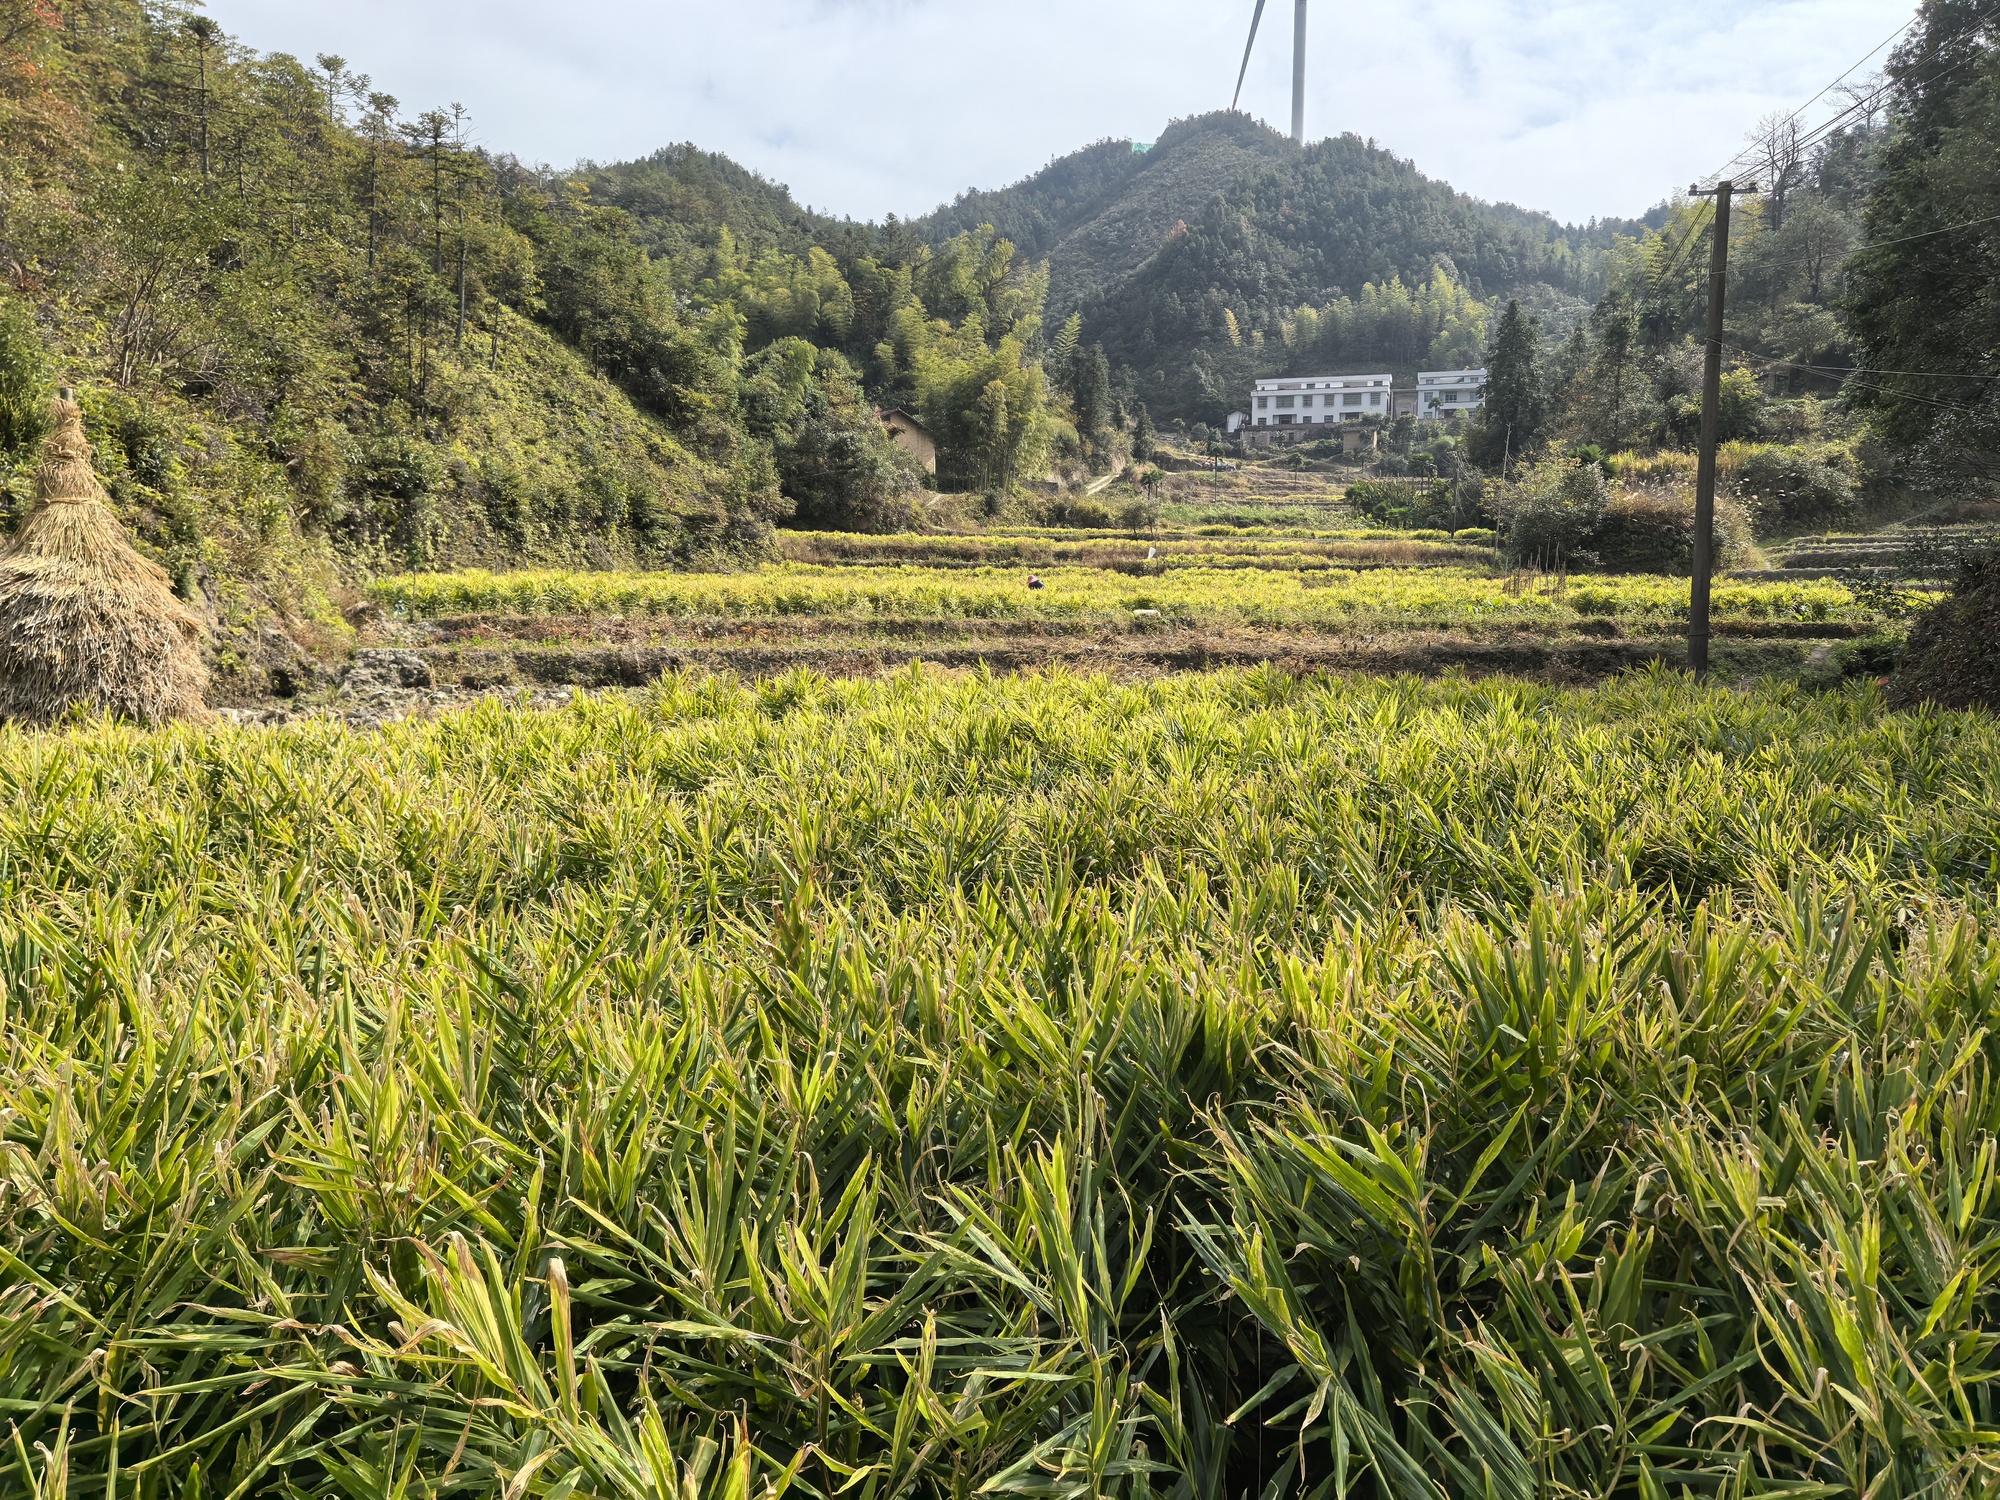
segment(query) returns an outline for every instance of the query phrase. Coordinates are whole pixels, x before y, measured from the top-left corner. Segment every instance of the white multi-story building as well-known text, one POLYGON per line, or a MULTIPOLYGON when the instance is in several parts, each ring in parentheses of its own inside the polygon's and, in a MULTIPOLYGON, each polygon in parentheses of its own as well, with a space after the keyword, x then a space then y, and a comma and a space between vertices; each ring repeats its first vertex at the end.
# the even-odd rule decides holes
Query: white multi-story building
POLYGON ((1417 416, 1427 419, 1448 418, 1453 415, 1467 415, 1483 408, 1487 373, 1483 368, 1451 371, 1420 372, 1417 378, 1417 416))
POLYGON ((1396 389, 1391 374, 1371 374, 1287 377, 1256 381, 1249 414, 1232 414, 1232 429, 1254 445, 1308 441, 1322 435, 1316 429, 1376 418, 1387 421, 1408 414, 1433 421, 1474 414, 1484 406, 1487 371, 1483 369, 1419 372, 1415 388, 1396 389))
POLYGON ((1388 415, 1394 376, 1385 374, 1310 376, 1256 381, 1247 432, 1254 439, 1261 435, 1267 441, 1277 436, 1277 429, 1322 426, 1388 415))

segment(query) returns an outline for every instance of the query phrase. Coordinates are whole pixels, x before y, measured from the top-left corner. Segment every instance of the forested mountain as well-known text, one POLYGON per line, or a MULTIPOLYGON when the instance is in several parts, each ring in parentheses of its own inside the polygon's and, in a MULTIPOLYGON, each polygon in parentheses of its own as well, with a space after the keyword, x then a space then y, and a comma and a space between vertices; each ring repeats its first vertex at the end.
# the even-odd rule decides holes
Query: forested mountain
POLYGON ((1472 359, 1483 346, 1491 298, 1504 292, 1581 305, 1599 286, 1602 251, 1636 224, 1604 222, 1572 230, 1543 215, 1479 202, 1419 174, 1414 165, 1349 135, 1301 148, 1259 122, 1228 112, 1176 122, 1149 150, 1109 141, 1070 156, 1004 192, 969 194, 915 225, 932 239, 986 221, 1049 262, 1051 316, 1081 310, 1083 339, 1098 344, 1156 414, 1214 421, 1240 401, 1248 380, 1305 362, 1381 363, 1406 373, 1431 358, 1472 359))
POLYGON ((1158 249, 1177 223, 1194 216, 1219 195, 1231 195, 1259 173, 1285 162, 1296 151, 1289 141, 1245 115, 1222 113, 1174 123, 1150 148, 1126 141, 1105 141, 1060 159, 1017 185, 999 191, 969 193, 914 224, 932 242, 989 222, 1031 255, 1050 261, 1052 312, 1061 317, 1130 274, 1158 249))
POLYGON ((671 255, 714 244, 720 232, 727 231, 737 245, 750 252, 779 251, 800 256, 837 235, 840 224, 799 206, 788 190, 724 156, 689 143, 662 148, 649 157, 592 170, 585 177, 595 202, 620 208, 634 219, 640 241, 655 255, 671 255))
POLYGON ((1080 311, 1082 342, 1103 347, 1117 381, 1159 416, 1218 421, 1255 375, 1279 372, 1298 360, 1382 362, 1406 373, 1427 360, 1474 360, 1483 346, 1494 296, 1505 293, 1581 311, 1601 287, 1602 253, 1621 234, 1638 233, 1642 224, 1608 221, 1571 229, 1542 214, 1479 202, 1421 175, 1412 164, 1349 136, 1301 148, 1245 114, 1222 112, 1176 122, 1150 147, 1109 140, 1070 154, 1008 189, 968 194, 922 218, 867 227, 807 213, 784 190, 723 159, 684 146, 599 171, 591 180, 596 198, 630 210, 646 243, 673 252, 729 234, 730 244, 800 252, 817 245, 845 266, 863 257, 909 261, 913 245, 942 246, 987 227, 1048 268, 1048 310, 1053 325, 1080 311))
MULTIPOLYGON (((1402 334, 1412 320, 1391 319, 1396 335, 1363 335, 1344 309, 1399 286, 1414 293, 1439 279, 1472 300, 1546 285, 1576 296, 1591 292, 1609 226, 1569 233, 1551 219, 1487 206, 1424 177, 1409 163, 1347 135, 1299 149, 1282 142, 1278 158, 1213 194, 1162 232, 1142 260, 1083 300, 1084 326, 1114 361, 1136 371, 1139 393, 1162 410, 1213 419, 1240 399, 1250 376, 1288 367, 1294 354, 1309 362, 1384 364, 1406 373, 1433 357, 1431 346, 1461 309, 1441 306, 1420 342, 1402 334), (1285 336, 1300 309, 1325 311, 1350 335, 1333 343, 1285 336)), ((1484 344, 1483 318, 1435 353, 1440 362, 1472 357, 1484 344)), ((1195 120, 1185 128, 1196 137, 1225 126, 1195 120)))

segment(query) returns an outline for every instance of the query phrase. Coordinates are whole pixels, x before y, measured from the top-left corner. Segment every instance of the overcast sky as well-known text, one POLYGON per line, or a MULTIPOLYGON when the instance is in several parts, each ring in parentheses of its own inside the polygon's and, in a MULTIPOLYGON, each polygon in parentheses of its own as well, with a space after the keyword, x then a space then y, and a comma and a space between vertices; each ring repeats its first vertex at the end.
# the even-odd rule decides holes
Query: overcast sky
MULTIPOLYGON (((541 0, 209 0, 209 12, 249 46, 301 55, 337 52, 414 112, 456 101, 468 107, 479 143, 535 162, 614 161, 689 140, 788 184, 803 203, 860 218, 920 214, 969 187, 1004 187, 1072 149, 1107 136, 1151 140, 1169 120, 1227 106, 1254 0, 726 0, 606 0, 560 6, 541 0)), ((1908 0, 1313 0, 1309 136, 1356 132, 1471 194, 1549 211, 1567 221, 1638 213, 1727 160, 1760 114, 1797 107, 1911 17, 1908 0)), ((1288 128, 1291 4, 1271 0, 1243 107, 1288 128)))

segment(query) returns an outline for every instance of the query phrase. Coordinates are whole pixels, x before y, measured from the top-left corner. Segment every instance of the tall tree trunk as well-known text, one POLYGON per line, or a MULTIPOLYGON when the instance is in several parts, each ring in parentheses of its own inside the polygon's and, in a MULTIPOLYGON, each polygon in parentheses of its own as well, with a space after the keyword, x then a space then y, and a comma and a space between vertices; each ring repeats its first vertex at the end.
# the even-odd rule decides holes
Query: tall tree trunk
POLYGON ((199 116, 201 164, 203 177, 208 178, 211 174, 209 111, 209 92, 206 71, 206 42, 198 38, 197 42, 199 81, 199 116))

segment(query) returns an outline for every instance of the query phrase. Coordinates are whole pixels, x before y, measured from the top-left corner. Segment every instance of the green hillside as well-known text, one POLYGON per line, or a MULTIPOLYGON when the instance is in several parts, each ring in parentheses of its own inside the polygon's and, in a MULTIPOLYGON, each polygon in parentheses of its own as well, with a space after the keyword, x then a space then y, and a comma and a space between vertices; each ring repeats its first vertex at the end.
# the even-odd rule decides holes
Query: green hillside
POLYGON ((969 194, 917 223, 919 230, 935 240, 989 222, 1031 254, 1050 259, 1052 309, 1062 315, 1131 274, 1157 250, 1178 223, 1200 214, 1217 195, 1230 196, 1258 174, 1284 163, 1294 150, 1288 141, 1244 115, 1224 113, 1174 123, 1149 149, 1124 141, 1103 142, 1061 159, 1021 183, 1001 191, 969 194))
POLYGON ((594 173, 593 197, 631 212, 641 239, 658 254, 684 257, 697 247, 797 256, 819 248, 852 280, 865 263, 906 264, 988 227, 1047 270, 1050 328, 1081 311, 1081 343, 1102 346, 1126 391, 1163 417, 1218 421, 1250 378, 1316 359, 1372 359, 1412 370, 1454 326, 1441 357, 1472 358, 1483 347, 1495 297, 1520 294, 1535 304, 1578 313, 1602 288, 1602 256, 1618 235, 1643 227, 1616 220, 1569 228, 1543 214, 1480 202, 1422 175, 1412 163, 1348 136, 1301 148, 1240 112, 1220 112, 1175 122, 1149 147, 1115 139, 1084 147, 1004 190, 973 191, 921 218, 865 226, 808 212, 783 188, 715 154, 683 145, 594 173), (1297 342, 1298 311, 1359 302, 1372 286, 1398 307, 1372 319, 1382 330, 1330 349, 1297 342), (1440 273, 1451 292, 1425 294, 1440 273))
POLYGON ((336 59, 258 54, 183 5, 0 0, 0 498, 9 527, 27 511, 47 400, 62 381, 78 386, 98 464, 132 533, 218 621, 218 668, 251 670, 263 642, 343 632, 339 608, 374 571, 471 565, 674 566, 763 556, 775 521, 792 515, 831 525, 903 520, 919 480, 874 420, 871 398, 919 409, 939 434, 948 479, 986 486, 1039 472, 1062 424, 1046 418, 1036 369, 1043 279, 989 235, 933 250, 913 235, 825 225, 742 167, 685 147, 591 178, 544 172, 469 146, 457 111, 407 109, 336 59))
POLYGON ((738 244, 752 251, 778 250, 803 255, 832 229, 834 222, 810 213, 796 202, 787 189, 717 153, 704 151, 690 143, 662 148, 648 157, 591 172, 588 179, 595 201, 617 207, 633 216, 641 240, 655 255, 670 255, 713 244, 719 231, 726 230, 738 244))
MULTIPOLYGON (((1126 274, 1108 281, 1082 304, 1085 326, 1112 359, 1135 370, 1141 394, 1159 410, 1215 420, 1236 401, 1251 375, 1281 372, 1294 352, 1311 362, 1321 351, 1285 345, 1284 325, 1296 310, 1364 296, 1370 286, 1424 287, 1438 273, 1475 300, 1543 285, 1587 295, 1596 276, 1598 243, 1580 243, 1551 219, 1494 209, 1423 176, 1411 164, 1348 136, 1287 153, 1176 221, 1126 274)), ((1324 357, 1413 368, 1429 354, 1429 338, 1404 349, 1364 340, 1361 347, 1324 351, 1324 357)), ((1472 357, 1484 344, 1483 327, 1468 336, 1464 351, 1440 358, 1472 357)))
POLYGON ((0 37, 0 353, 0 487, 11 520, 26 510, 45 400, 57 380, 79 385, 101 472, 132 531, 221 622, 225 672, 249 622, 275 614, 336 629, 344 584, 377 568, 531 559, 657 563, 759 549, 784 504, 768 449, 747 430, 727 343, 688 323, 621 215, 585 201, 566 183, 466 149, 458 119, 437 111, 410 118, 331 58, 316 68, 239 47, 203 16, 122 0, 89 6, 15 5, 0 37))
POLYGON ((1032 254, 1049 258, 1051 313, 1083 312, 1083 339, 1100 344, 1156 414, 1218 421, 1249 379, 1320 359, 1377 361, 1407 370, 1422 362, 1455 316, 1463 323, 1462 350, 1440 350, 1440 357, 1472 358, 1484 345, 1489 298, 1522 293, 1542 302, 1580 303, 1600 290, 1602 252, 1633 225, 1608 220, 1580 229, 1511 206, 1482 203, 1422 175, 1413 164, 1348 135, 1301 148, 1242 113, 1223 112, 1176 122, 1149 149, 1108 141, 1073 154, 1005 191, 969 194, 916 224, 933 239, 990 222, 1032 254), (1411 299, 1397 329, 1329 348, 1296 338, 1297 311, 1362 300, 1374 286, 1396 301, 1398 282, 1411 299), (1424 291, 1439 272, 1458 295, 1422 307, 1424 291), (1468 297, 1483 308, 1470 322, 1454 304, 1468 297))

